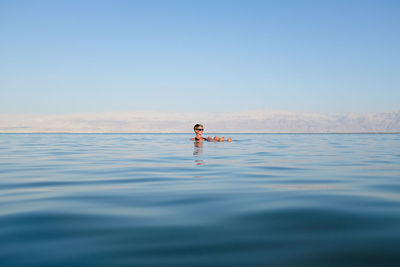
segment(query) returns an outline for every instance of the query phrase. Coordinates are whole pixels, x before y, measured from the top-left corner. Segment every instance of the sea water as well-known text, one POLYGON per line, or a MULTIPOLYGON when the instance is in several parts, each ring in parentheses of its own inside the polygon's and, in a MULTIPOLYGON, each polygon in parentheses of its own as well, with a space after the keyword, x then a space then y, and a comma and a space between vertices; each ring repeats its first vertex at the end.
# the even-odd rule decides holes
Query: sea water
POLYGON ((0 134, 0 266, 144 266, 400 266, 400 134, 231 134, 233 143, 194 143, 188 134, 0 134))

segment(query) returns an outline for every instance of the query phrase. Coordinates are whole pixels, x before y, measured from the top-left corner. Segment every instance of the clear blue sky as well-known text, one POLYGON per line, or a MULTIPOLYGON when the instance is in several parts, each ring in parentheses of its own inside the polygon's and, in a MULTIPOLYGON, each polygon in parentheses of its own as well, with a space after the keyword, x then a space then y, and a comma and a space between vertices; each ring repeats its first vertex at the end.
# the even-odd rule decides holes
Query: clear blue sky
POLYGON ((175 111, 239 111, 253 109, 277 109, 297 111, 340 112, 392 111, 400 109, 400 1, 375 0, 307 1, 132 1, 0 1, 0 113, 38 113, 53 114, 83 112, 131 111, 140 110, 175 111))

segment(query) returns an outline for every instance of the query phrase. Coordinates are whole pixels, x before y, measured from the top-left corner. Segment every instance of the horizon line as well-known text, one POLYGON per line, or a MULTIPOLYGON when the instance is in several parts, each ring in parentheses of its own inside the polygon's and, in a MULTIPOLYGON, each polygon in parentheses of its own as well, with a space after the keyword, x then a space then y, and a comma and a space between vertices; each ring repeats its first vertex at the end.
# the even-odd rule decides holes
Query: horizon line
MULTIPOLYGON (((225 133, 219 132, 211 132, 207 134, 400 134, 400 131, 393 132, 383 131, 377 131, 375 132, 223 132, 225 133)), ((133 132, 0 132, 0 134, 195 134, 191 132, 133 132)))

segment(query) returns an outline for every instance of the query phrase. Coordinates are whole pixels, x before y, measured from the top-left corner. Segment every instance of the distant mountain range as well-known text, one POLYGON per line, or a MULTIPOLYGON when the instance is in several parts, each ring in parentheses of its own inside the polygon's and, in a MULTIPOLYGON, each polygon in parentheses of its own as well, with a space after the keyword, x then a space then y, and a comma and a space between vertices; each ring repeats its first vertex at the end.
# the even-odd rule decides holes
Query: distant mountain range
POLYGON ((400 132, 400 111, 373 113, 322 113, 296 112, 272 110, 253 110, 255 111, 232 112, 223 112, 213 113, 209 112, 197 113, 175 112, 122 112, 100 113, 85 113, 61 115, 18 115, 0 114, 0 133, 57 132, 96 133, 108 132, 122 133, 192 133, 194 123, 202 123, 208 132, 221 133, 343 133, 400 132))

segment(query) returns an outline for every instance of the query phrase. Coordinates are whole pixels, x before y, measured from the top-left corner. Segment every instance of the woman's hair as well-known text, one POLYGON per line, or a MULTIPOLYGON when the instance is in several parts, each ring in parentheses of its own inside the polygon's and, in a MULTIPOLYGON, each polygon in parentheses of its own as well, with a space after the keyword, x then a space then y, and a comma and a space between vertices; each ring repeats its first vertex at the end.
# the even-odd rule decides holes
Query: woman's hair
POLYGON ((201 127, 205 128, 204 127, 202 124, 197 124, 194 126, 194 130, 196 130, 196 128, 201 127))

